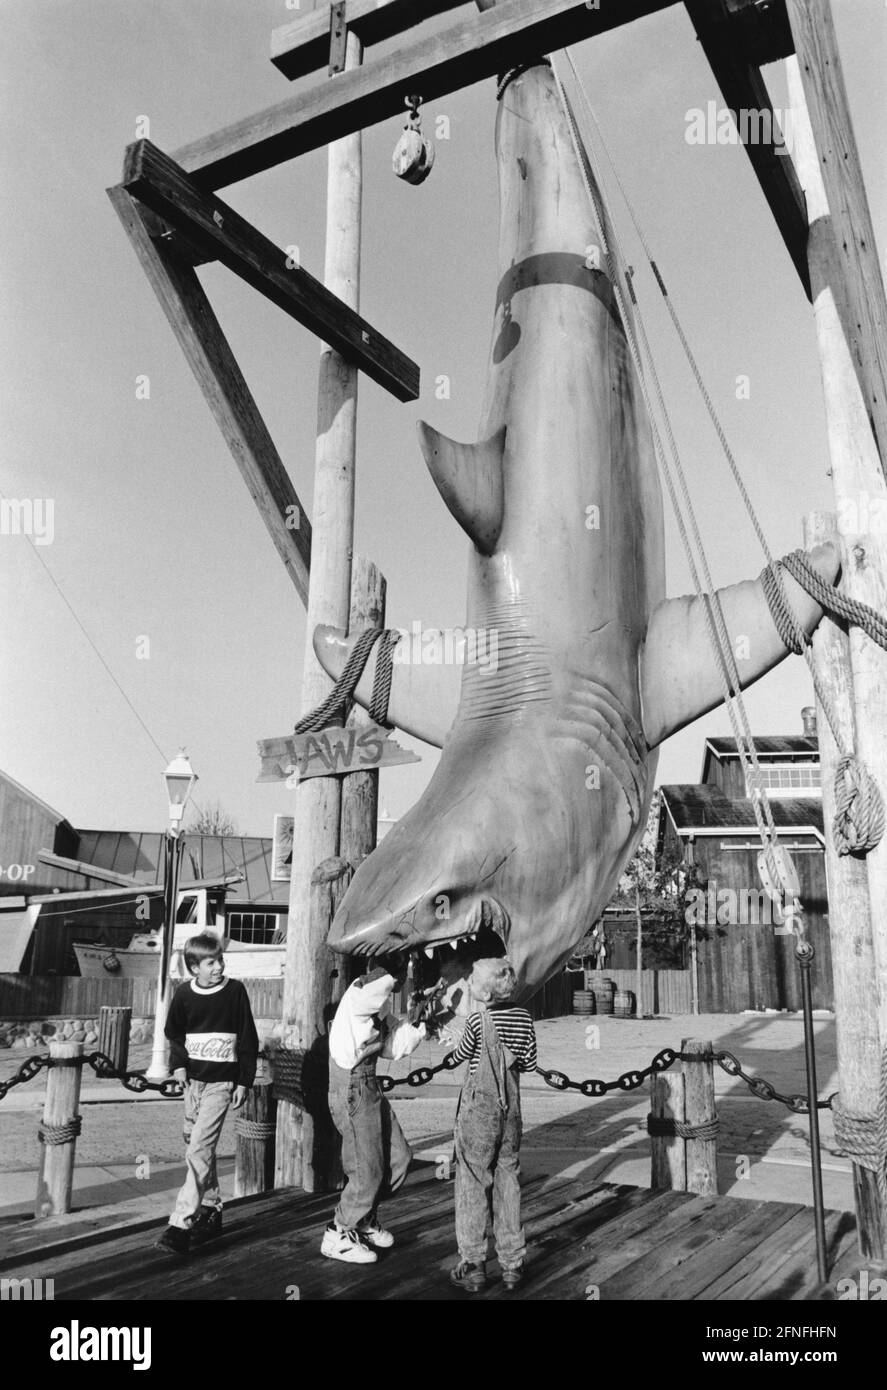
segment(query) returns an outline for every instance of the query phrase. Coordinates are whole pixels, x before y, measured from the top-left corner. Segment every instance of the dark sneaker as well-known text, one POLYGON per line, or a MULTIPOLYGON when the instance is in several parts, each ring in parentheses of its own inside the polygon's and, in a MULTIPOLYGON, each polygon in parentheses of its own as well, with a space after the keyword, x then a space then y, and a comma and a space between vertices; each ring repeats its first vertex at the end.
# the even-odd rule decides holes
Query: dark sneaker
POLYGON ((190 1232, 192 1246, 201 1246, 219 1238, 222 1233, 222 1209, 213 1207, 201 1207, 190 1232))
POLYGON ((502 1281, 505 1288, 510 1290, 518 1287, 524 1279, 524 1270, 522 1266, 511 1269, 506 1269, 502 1270, 502 1281))
POLYGON ((181 1257, 189 1255, 191 1241, 191 1232, 172 1225, 168 1225, 156 1243, 155 1248, 181 1257))
POLYGON ((477 1293, 482 1291, 486 1288, 487 1280, 484 1266, 462 1261, 450 1272, 450 1281, 455 1287, 460 1288, 469 1293, 477 1293))

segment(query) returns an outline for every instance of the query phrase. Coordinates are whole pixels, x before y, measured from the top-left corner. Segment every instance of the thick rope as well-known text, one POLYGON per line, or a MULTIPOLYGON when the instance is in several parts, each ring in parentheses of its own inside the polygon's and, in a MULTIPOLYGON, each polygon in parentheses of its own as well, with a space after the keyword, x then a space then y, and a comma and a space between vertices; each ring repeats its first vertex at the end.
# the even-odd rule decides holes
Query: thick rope
POLYGON ((878 1108, 876 1115, 865 1117, 851 1114, 841 1107, 839 1097, 832 1102, 835 1136, 841 1150, 857 1165, 875 1173, 882 1203, 887 1207, 887 1046, 882 1053, 878 1108))
POLYGON ((382 727, 390 727, 387 718, 393 675, 393 652, 399 640, 399 634, 394 630, 384 630, 377 654, 372 696, 368 712, 373 722, 382 727))
MULTIPOLYGON (((761 576, 763 590, 780 638, 789 649, 797 654, 805 654, 810 641, 799 626, 787 601, 784 588, 775 581, 778 570, 784 567, 825 611, 862 628, 871 639, 887 651, 887 621, 873 609, 825 582, 812 567, 804 551, 796 552, 767 566, 761 576)), ((885 827, 885 806, 880 790, 863 763, 843 744, 831 706, 817 684, 817 691, 840 754, 834 781, 836 811, 833 822, 833 834, 838 854, 865 855, 881 841, 885 827)))
MULTIPOLYGON (((387 629, 367 629, 360 634, 342 672, 326 699, 314 710, 300 719, 293 728, 295 734, 320 731, 338 720, 344 724, 349 702, 368 662, 371 650, 376 641, 383 637, 391 637, 387 629)), ((387 714, 387 699, 384 707, 387 714)))
POLYGON ((39 1142, 50 1146, 66 1144, 74 1141, 80 1136, 82 1125, 82 1117, 76 1116, 69 1121, 58 1125, 49 1125, 42 1121, 38 1125, 38 1138, 39 1142))
POLYGON ((717 1117, 709 1121, 696 1125, 670 1118, 653 1116, 651 1112, 647 1117, 647 1132, 654 1137, 680 1137, 684 1139, 695 1139, 705 1141, 715 1141, 719 1132, 719 1121, 717 1117))
POLYGON ((532 67, 540 64, 551 67, 551 61, 544 56, 534 60, 517 65, 509 69, 500 77, 497 88, 497 102, 501 100, 510 83, 532 67))
POLYGON ((797 550, 778 561, 796 580, 825 610, 851 624, 859 626, 871 640, 887 652, 887 618, 872 608, 823 580, 810 563, 807 553, 802 550, 797 550))
POLYGON ((244 1117, 237 1116, 234 1124, 235 1134, 245 1139, 254 1140, 267 1140, 276 1134, 276 1124, 260 1121, 251 1120, 244 1117))

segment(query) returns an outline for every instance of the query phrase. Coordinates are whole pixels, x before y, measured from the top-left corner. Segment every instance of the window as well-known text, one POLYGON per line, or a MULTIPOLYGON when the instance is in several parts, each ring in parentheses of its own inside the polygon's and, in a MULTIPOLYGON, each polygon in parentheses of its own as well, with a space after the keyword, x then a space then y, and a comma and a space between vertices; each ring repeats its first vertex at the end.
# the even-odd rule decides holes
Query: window
MULTIPOLYGON (((821 771, 819 763, 795 764, 761 764, 760 769, 760 784, 770 796, 815 796, 821 793, 821 771)), ((752 797, 756 779, 753 771, 747 777, 747 796, 752 797)))
POLYGON ((230 912, 226 914, 225 933, 230 939, 250 944, 259 945, 272 944, 280 917, 277 913, 230 912))

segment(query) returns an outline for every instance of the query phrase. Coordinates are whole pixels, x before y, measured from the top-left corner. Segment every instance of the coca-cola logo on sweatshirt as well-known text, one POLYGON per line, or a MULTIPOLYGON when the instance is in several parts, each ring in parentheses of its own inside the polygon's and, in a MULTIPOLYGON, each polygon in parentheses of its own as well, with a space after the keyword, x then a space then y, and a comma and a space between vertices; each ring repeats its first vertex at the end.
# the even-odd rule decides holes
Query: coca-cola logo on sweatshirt
POLYGON ((236 1045, 236 1033, 190 1033, 186 1035, 186 1048, 189 1058, 196 1060, 218 1062, 233 1062, 237 1060, 236 1045))

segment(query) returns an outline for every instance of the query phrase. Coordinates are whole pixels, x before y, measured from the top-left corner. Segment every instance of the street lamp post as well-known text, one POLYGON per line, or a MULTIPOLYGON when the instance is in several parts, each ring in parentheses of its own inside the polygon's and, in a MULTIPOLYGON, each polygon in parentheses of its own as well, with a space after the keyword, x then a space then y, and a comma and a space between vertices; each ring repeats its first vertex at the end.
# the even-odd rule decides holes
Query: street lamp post
POLYGON ((161 944, 151 1063, 146 1074, 148 1080, 161 1081, 169 1076, 169 1045, 164 1032, 171 996, 170 964, 175 927, 179 869, 182 848, 181 829, 186 805, 197 778, 186 755, 182 752, 170 764, 164 773, 169 805, 169 825, 164 838, 164 901, 161 944))

